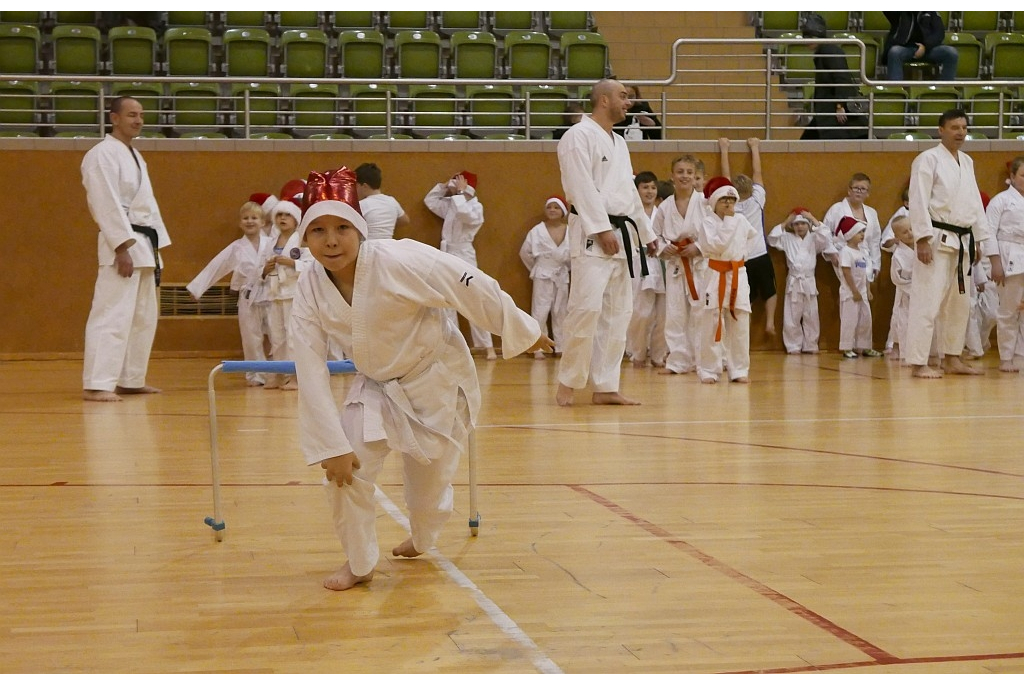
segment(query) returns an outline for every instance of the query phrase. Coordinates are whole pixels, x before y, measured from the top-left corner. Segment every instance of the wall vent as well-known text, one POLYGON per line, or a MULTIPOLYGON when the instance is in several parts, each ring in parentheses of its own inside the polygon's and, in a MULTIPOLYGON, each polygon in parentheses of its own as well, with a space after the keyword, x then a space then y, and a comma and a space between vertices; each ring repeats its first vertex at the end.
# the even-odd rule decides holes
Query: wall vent
POLYGON ((159 307, 159 314, 160 318, 179 317, 237 317, 238 310, 237 305, 238 293, 231 290, 228 285, 215 285, 210 287, 198 302, 194 301, 185 284, 161 283, 158 289, 159 307))

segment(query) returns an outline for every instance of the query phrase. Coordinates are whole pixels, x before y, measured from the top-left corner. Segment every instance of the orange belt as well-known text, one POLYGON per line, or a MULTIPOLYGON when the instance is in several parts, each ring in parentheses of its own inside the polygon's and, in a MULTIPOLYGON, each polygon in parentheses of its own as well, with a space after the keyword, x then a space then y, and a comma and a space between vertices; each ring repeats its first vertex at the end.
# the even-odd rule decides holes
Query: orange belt
POLYGON ((731 261, 708 259, 709 267, 719 272, 719 295, 718 304, 720 312, 715 338, 716 343, 721 340, 724 315, 722 311, 725 303, 725 294, 727 274, 731 272, 733 276, 730 292, 729 303, 729 311, 735 321, 735 306, 738 290, 738 277, 739 269, 745 266, 745 260, 731 261))
MULTIPOLYGON (((691 299, 694 301, 698 301, 698 295, 696 289, 690 260, 680 255, 680 259, 682 263, 691 299)), ((685 238, 680 241, 673 243, 674 247, 680 251, 687 246, 695 242, 689 238, 685 238)))

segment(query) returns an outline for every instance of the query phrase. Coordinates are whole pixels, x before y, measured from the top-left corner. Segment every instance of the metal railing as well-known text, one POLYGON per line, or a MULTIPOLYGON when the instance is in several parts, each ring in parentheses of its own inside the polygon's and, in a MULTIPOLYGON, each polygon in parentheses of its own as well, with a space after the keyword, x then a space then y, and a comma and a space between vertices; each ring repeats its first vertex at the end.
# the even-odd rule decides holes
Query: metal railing
MULTIPOLYGON (((108 99, 116 94, 131 94, 145 104, 148 132, 167 136, 280 137, 375 137, 544 139, 569 125, 563 113, 570 100, 586 104, 593 81, 557 79, 360 79, 232 78, 208 76, 0 75, 0 132, 51 135, 102 135, 108 99), (433 85, 437 91, 424 95, 411 87, 433 85)), ((794 139, 804 130, 813 107, 815 74, 808 40, 788 38, 699 38, 675 40, 666 59, 670 70, 666 79, 622 81, 661 92, 648 100, 661 123, 662 139, 706 140, 724 136, 737 138, 794 139)), ((849 50, 850 72, 870 107, 860 126, 867 138, 935 131, 928 119, 951 106, 959 106, 974 118, 972 128, 981 135, 1003 137, 1014 133, 1023 123, 1022 81, 990 80, 926 81, 886 81, 869 78, 869 48, 856 37, 817 39, 815 44, 837 44, 849 50)), ((842 100, 816 101, 833 104, 842 100)))

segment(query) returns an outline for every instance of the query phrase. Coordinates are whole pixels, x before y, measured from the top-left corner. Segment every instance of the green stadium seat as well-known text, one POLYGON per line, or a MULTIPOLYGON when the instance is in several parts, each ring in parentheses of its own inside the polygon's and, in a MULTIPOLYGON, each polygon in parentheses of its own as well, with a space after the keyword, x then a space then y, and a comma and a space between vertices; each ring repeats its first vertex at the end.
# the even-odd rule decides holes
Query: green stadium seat
POLYGON ((593 32, 593 26, 589 11, 550 11, 544 13, 545 19, 545 30, 550 36, 559 37, 566 32, 593 32))
MULTIPOLYGON (((995 31, 1000 30, 1000 11, 962 11, 959 23, 959 31, 977 33, 995 31)), ((948 30, 949 25, 947 20, 946 26, 948 30)))
POLYGON ((18 80, 0 81, 0 127, 28 131, 42 123, 42 108, 39 99, 39 88, 36 82, 18 80))
POLYGON ((276 23, 279 29, 289 30, 294 29, 320 29, 323 24, 323 17, 321 12, 315 11, 280 11, 276 19, 276 23))
POLYGON ((338 37, 338 58, 337 73, 339 77, 348 78, 382 78, 384 70, 385 38, 381 32, 374 30, 360 30, 341 31, 338 37))
POLYGON ((416 133, 437 133, 429 129, 443 128, 449 130, 443 134, 450 133, 457 127, 457 119, 459 107, 456 88, 453 84, 440 84, 414 85, 409 87, 409 95, 411 102, 409 126, 420 130, 416 133))
POLYGON ((465 11, 442 11, 440 14, 440 20, 438 26, 438 32, 446 36, 453 36, 456 32, 469 31, 480 31, 484 24, 484 20, 481 12, 465 11))
POLYGON ((815 77, 815 68, 813 58, 813 52, 800 33, 782 33, 778 38, 796 41, 794 43, 778 45, 779 56, 780 76, 784 83, 802 83, 813 82, 815 77))
POLYGON ((326 140, 352 140, 354 136, 344 133, 317 133, 309 135, 309 139, 326 140))
POLYGON ((377 29, 379 25, 380 21, 376 12, 368 11, 365 12, 357 11, 351 12, 334 12, 331 20, 335 30, 360 29, 377 29))
POLYGON ((943 43, 955 47, 959 56, 956 75, 956 79, 979 79, 982 62, 982 44, 972 33, 946 32, 943 43))
POLYGON ((796 32, 800 30, 800 11, 766 11, 761 13, 761 19, 760 28, 763 33, 769 35, 776 35, 781 33, 796 32))
POLYGON ((220 90, 217 84, 192 82, 171 84, 169 88, 169 97, 168 124, 185 137, 185 133, 208 132, 221 127, 220 106, 220 90))
POLYGON ((39 29, 34 26, 11 24, 1 24, 0 29, 0 73, 9 74, 34 74, 41 71, 43 66, 40 57, 40 46, 41 38, 39 29))
POLYGON ((983 133, 976 131, 972 131, 965 134, 965 140, 987 140, 988 136, 983 133))
POLYGON ((916 112, 917 125, 915 130, 931 133, 937 129, 939 116, 947 110, 959 107, 962 96, 957 88, 950 86, 916 86, 911 88, 909 93, 911 109, 916 112))
POLYGON ((97 16, 96 12, 82 11, 57 11, 53 13, 54 22, 57 24, 66 24, 93 25, 97 23, 97 16))
POLYGON ((537 25, 536 19, 533 12, 529 11, 494 11, 492 16, 491 25, 491 31, 497 35, 501 36, 505 36, 513 32, 519 33, 533 31, 537 25))
POLYGON ((270 132, 254 133, 249 136, 249 139, 274 140, 290 140, 294 138, 292 135, 284 132, 276 132, 270 132))
POLYGON ((425 137, 431 140, 467 140, 471 139, 469 135, 459 134, 433 133, 425 137))
POLYGON ((182 27, 173 27, 166 29, 163 40, 165 55, 165 72, 171 76, 209 76, 212 70, 212 35, 209 29, 204 28, 182 27))
POLYGON ((329 40, 325 32, 315 29, 288 29, 281 34, 279 44, 282 57, 281 66, 281 75, 290 78, 324 78, 330 76, 329 66, 329 40))
POLYGON ((292 124, 298 134, 315 130, 335 129, 339 126, 338 107, 339 87, 335 84, 292 84, 289 90, 289 96, 292 102, 293 118, 292 124))
POLYGON ((93 82, 70 81, 50 83, 50 96, 52 103, 52 124, 56 130, 73 127, 80 128, 94 126, 98 129, 104 124, 104 114, 100 106, 101 84, 93 82))
POLYGON ((495 77, 496 71, 498 50, 495 36, 489 32, 479 31, 455 31, 449 39, 450 49, 450 73, 453 78, 477 78, 490 79, 495 77))
POLYGON ((1001 119, 1004 130, 1011 125, 1011 116, 1015 114, 1013 104, 1017 96, 1013 89, 984 85, 966 86, 964 90, 964 106, 970 117, 970 123, 971 129, 983 129, 993 131, 997 130, 1001 119))
POLYGON ((225 31, 237 28, 258 28, 265 29, 268 22, 268 18, 265 12, 259 11, 227 11, 223 13, 224 15, 224 25, 225 31))
POLYGON ((134 98, 143 106, 144 120, 147 126, 162 126, 162 110, 163 88, 161 84, 157 83, 131 82, 119 82, 111 85, 111 97, 125 96, 134 98))
POLYGON ((565 110, 570 96, 567 88, 562 86, 539 85, 526 87, 523 91, 528 100, 524 106, 529 128, 529 137, 538 138, 538 131, 550 131, 563 126, 565 122, 565 110))
POLYGON ((410 140, 414 137, 408 134, 398 133, 386 134, 388 133, 379 133, 368 136, 368 139, 377 140, 410 140))
POLYGON ((39 134, 33 131, 0 130, 0 137, 5 138, 36 138, 40 137, 39 134))
POLYGON ((928 134, 916 131, 911 131, 909 132, 897 132, 891 133, 886 136, 888 140, 931 140, 933 137, 928 134))
POLYGON ((850 12, 846 11, 817 11, 825 20, 828 31, 846 32, 851 29, 850 12))
POLYGON ((471 132, 479 135, 494 134, 509 134, 514 132, 515 114, 516 107, 514 92, 512 86, 501 84, 466 86, 468 126, 471 132))
POLYGON ((484 136, 483 139, 488 140, 524 140, 527 138, 521 134, 505 134, 497 133, 495 134, 489 134, 484 136))
POLYGON ((212 23, 209 13, 197 11, 168 11, 165 18, 166 26, 171 27, 193 27, 210 28, 212 23))
POLYGON ((44 20, 44 12, 18 11, 0 11, 0 23, 5 24, 18 24, 38 27, 44 20))
POLYGON ((181 133, 179 137, 185 139, 225 139, 229 136, 223 133, 217 132, 188 131, 181 133))
POLYGON ((240 129, 245 123, 245 94, 248 93, 249 103, 248 107, 250 128, 280 127, 279 112, 281 100, 281 89, 278 84, 253 82, 234 84, 231 89, 233 111, 230 122, 240 129))
POLYGON ((886 33, 890 30, 891 26, 888 20, 882 11, 863 11, 860 30, 864 32, 875 33, 886 33))
POLYGON ((270 52, 271 40, 269 33, 264 29, 256 28, 233 28, 224 31, 222 39, 224 52, 224 60, 223 69, 226 76, 233 77, 264 77, 272 75, 272 68, 270 60, 270 52))
POLYGON ((1024 33, 993 32, 985 35, 984 44, 989 66, 988 71, 992 79, 1000 80, 1024 78, 1024 33))
POLYGON ((76 74, 83 75, 100 74, 100 48, 102 41, 100 30, 93 26, 75 25, 58 25, 53 28, 51 38, 54 60, 54 70, 56 74, 76 74))
POLYGON ((441 38, 439 34, 428 30, 400 30, 395 33, 394 40, 394 73, 396 77, 405 78, 437 78, 441 70, 441 38))
MULTIPOLYGON (((879 48, 876 40, 868 34, 854 34, 842 32, 836 32, 831 37, 838 38, 856 38, 865 44, 865 72, 868 79, 874 79, 877 69, 878 54, 879 48)), ((851 69, 855 70, 853 77, 859 80, 859 70, 860 52, 859 47, 853 44, 848 44, 842 46, 847 55, 848 64, 851 69)))
POLYGON ((433 12, 428 12, 394 11, 392 12, 386 12, 384 16, 384 26, 389 33, 394 34, 400 31, 415 29, 424 30, 432 30, 433 26, 433 12))
POLYGON ((511 32, 504 36, 504 48, 505 72, 509 78, 518 79, 547 79, 551 74, 550 66, 551 60, 551 42, 546 34, 532 31, 525 32, 511 32))
POLYGON ((908 95, 904 88, 897 86, 878 86, 868 87, 861 87, 861 95, 871 98, 871 116, 873 123, 876 137, 883 137, 894 130, 905 131, 907 123, 908 95))
POLYGON ((108 44, 110 55, 110 73, 116 75, 154 75, 156 66, 156 52, 157 36, 155 30, 147 27, 125 26, 116 26, 110 28, 108 32, 108 44))
POLYGON ((91 130, 63 130, 55 133, 54 137, 59 138, 86 139, 91 138, 100 138, 103 136, 98 131, 89 129, 91 130))
POLYGON ((361 137, 377 134, 386 135, 382 131, 389 123, 388 116, 389 108, 391 113, 390 124, 394 128, 399 126, 396 100, 397 94, 397 86, 391 85, 372 84, 352 85, 349 91, 350 109, 350 124, 356 136, 361 137))
POLYGON ((601 34, 592 32, 566 32, 561 35, 560 42, 560 53, 562 77, 568 79, 581 79, 598 80, 608 75, 608 46, 601 34))
POLYGON ((1024 11, 1015 11, 1010 13, 1010 30, 1018 32, 1024 32, 1024 11))

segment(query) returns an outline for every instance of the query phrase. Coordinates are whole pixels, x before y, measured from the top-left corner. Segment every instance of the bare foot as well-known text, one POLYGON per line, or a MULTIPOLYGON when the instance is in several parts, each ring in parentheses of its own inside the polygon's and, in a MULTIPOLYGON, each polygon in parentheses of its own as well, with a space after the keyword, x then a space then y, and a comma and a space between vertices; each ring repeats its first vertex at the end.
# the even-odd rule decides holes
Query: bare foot
POLYGON ((534 358, 537 360, 544 360, 546 357, 544 352, 539 350, 535 352, 534 353, 534 358))
POLYGON ((281 385, 281 380, 279 374, 270 374, 267 378, 264 384, 264 389, 279 389, 281 385))
POLYGON ((646 366, 646 360, 639 360, 633 359, 632 364, 633 368, 641 369, 646 366))
POLYGON ((486 353, 486 360, 496 360, 497 356, 494 348, 487 348, 486 353))
POLYGON ((559 406, 571 406, 573 403, 574 389, 563 384, 559 383, 556 393, 556 401, 559 406))
POLYGON ((1019 370, 1012 361, 1001 361, 998 369, 1002 372, 1011 373, 1015 373, 1019 372, 1019 370))
POLYGON ((810 349, 808 350, 802 350, 802 354, 807 354, 816 355, 820 353, 820 349, 810 349))
POLYGON ((284 391, 296 391, 298 388, 297 379, 293 376, 289 376, 286 381, 283 385, 279 388, 284 391))
POLYGON ((114 392, 98 390, 83 390, 83 400, 99 402, 119 402, 123 400, 116 394, 114 392))
POLYGON ((945 373, 960 375, 984 375, 984 370, 968 365, 961 358, 954 356, 946 356, 943 361, 942 368, 945 373))
POLYGON ((323 584, 326 589, 337 591, 342 591, 350 589, 358 584, 369 582, 373 576, 373 570, 368 574, 361 576, 355 576, 350 569, 350 565, 347 561, 344 566, 326 579, 324 580, 323 584))
POLYGON ((702 378, 701 381, 702 384, 716 384, 718 379, 713 377, 708 377, 706 378, 702 378))
POLYGON ((937 379, 943 377, 943 372, 940 370, 930 366, 924 365, 912 365, 913 369, 912 374, 913 377, 929 379, 937 379))
POLYGON ((681 375, 686 374, 692 372, 692 369, 683 371, 676 371, 665 366, 665 367, 659 369, 658 373, 662 375, 681 375))
POLYGON ((652 366, 656 368, 663 368, 665 367, 665 363, 663 360, 662 362, 652 361, 652 366))
POLYGON ((420 555, 422 553, 415 549, 411 537, 401 543, 392 550, 392 555, 398 557, 414 558, 420 555))
POLYGON ((776 334, 776 330, 773 323, 768 325, 766 325, 765 332, 768 337, 774 337, 776 334))
POLYGON ((119 386, 116 387, 114 392, 119 395, 148 394, 157 394, 163 392, 159 389, 148 385, 137 388, 127 388, 119 386))
POLYGON ((247 380, 247 386, 250 387, 257 387, 262 386, 265 384, 261 381, 257 380, 253 379, 254 380, 247 380))
POLYGON ((731 382, 745 384, 749 383, 749 377, 745 376, 741 377, 737 378, 731 379, 731 382))
POLYGON ((625 396, 618 392, 595 392, 592 396, 592 403, 596 405, 640 405, 641 402, 625 396))

